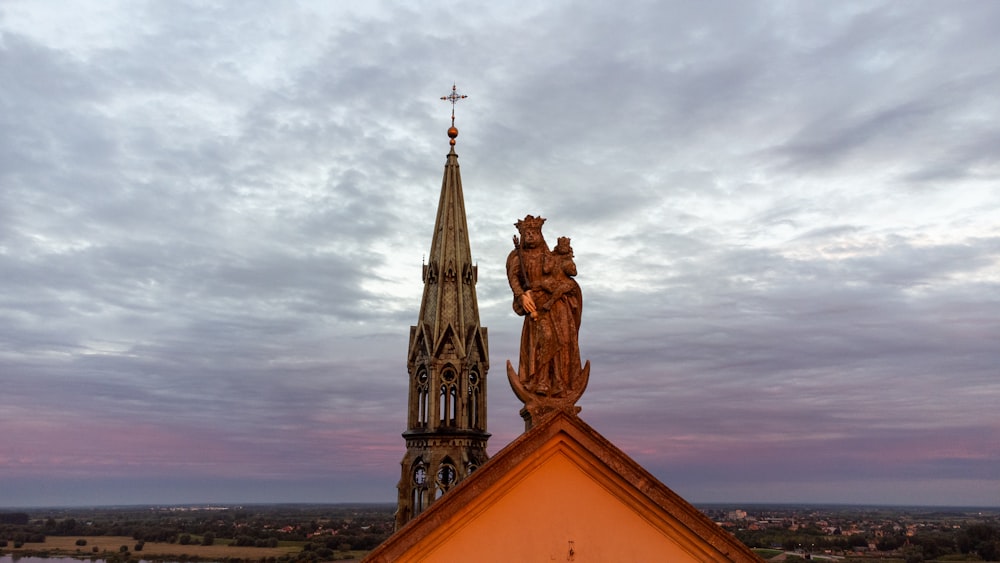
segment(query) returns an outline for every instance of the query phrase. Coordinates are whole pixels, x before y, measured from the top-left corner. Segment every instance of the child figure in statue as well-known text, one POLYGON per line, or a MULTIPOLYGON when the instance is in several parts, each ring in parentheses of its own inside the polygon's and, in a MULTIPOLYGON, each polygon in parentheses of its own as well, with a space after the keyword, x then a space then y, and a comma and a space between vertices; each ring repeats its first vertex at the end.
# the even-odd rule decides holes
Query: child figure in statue
POLYGON ((576 276, 577 272, 569 237, 559 237, 555 248, 550 255, 546 257, 543 270, 546 275, 542 282, 542 289, 550 295, 548 301, 540 306, 540 310, 547 311, 565 294, 579 290, 579 284, 570 276, 576 276))

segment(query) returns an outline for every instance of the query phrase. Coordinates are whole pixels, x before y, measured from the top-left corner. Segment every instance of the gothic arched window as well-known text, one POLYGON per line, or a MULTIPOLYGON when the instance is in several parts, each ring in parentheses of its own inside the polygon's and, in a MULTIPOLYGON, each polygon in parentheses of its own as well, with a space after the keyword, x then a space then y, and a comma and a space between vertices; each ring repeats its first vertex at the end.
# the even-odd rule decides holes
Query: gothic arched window
POLYGON ((450 458, 445 458, 439 467, 436 477, 436 487, 435 498, 438 498, 450 489, 458 481, 458 474, 454 464, 450 458))
POLYGON ((467 407, 468 427, 477 429, 481 427, 480 422, 480 411, 479 407, 480 387, 480 378, 477 368, 472 368, 469 373, 468 380, 468 396, 467 407))
POLYGON ((425 368, 421 368, 418 372, 415 381, 415 385, 417 396, 418 410, 417 417, 417 423, 419 426, 426 427, 428 422, 429 394, 428 376, 425 368))
POLYGON ((439 418, 441 426, 455 426, 457 421, 458 403, 457 383, 455 373, 453 369, 449 368, 442 371, 442 380, 445 382, 440 386, 439 393, 439 418))
POLYGON ((458 407, 458 399, 457 386, 453 384, 449 388, 450 399, 449 404, 450 408, 448 420, 448 424, 451 426, 456 426, 458 415, 457 417, 458 407))
POLYGON ((411 500, 413 515, 417 515, 426 507, 428 499, 428 488, 426 468, 422 458, 418 458, 412 467, 411 473, 412 481, 412 495, 411 500))

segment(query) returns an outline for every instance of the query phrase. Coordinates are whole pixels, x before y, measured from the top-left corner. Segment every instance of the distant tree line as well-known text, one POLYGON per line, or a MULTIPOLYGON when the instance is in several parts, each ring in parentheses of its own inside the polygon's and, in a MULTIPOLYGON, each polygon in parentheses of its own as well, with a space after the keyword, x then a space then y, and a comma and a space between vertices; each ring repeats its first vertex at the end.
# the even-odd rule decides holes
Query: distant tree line
POLYGON ((1000 523, 975 523, 955 529, 918 530, 910 537, 900 530, 884 530, 880 537, 857 534, 847 536, 836 534, 830 535, 814 526, 800 528, 794 531, 778 528, 755 530, 743 529, 734 531, 734 535, 747 546, 762 548, 778 547, 790 551, 798 549, 847 551, 857 547, 865 547, 873 542, 879 551, 904 553, 907 561, 922 561, 957 555, 976 556, 985 561, 1000 561, 1000 523))
POLYGON ((378 505, 374 507, 295 507, 262 507, 258 509, 207 511, 132 509, 106 509, 54 511, 50 514, 32 515, 28 513, 0 513, 0 547, 6 547, 9 540, 19 549, 25 543, 42 543, 46 536, 127 536, 136 540, 134 551, 139 551, 145 542, 163 542, 184 545, 212 545, 218 543, 237 546, 276 547, 282 542, 299 542, 303 547, 299 560, 331 560, 334 552, 374 549, 393 532, 393 507, 378 505))
POLYGON ((783 528, 768 528, 760 530, 739 529, 733 532, 736 537, 747 546, 753 548, 762 548, 779 547, 789 552, 801 548, 827 549, 844 551, 857 547, 867 547, 870 541, 862 535, 828 535, 822 530, 814 526, 805 526, 793 531, 783 528))
POLYGON ((20 512, 15 513, 7 512, 0 512, 0 524, 27 525, 31 516, 28 513, 20 512))
POLYGON ((937 530, 917 533, 909 537, 902 535, 885 536, 876 543, 880 551, 903 550, 908 547, 926 560, 935 559, 954 554, 976 555, 985 561, 1000 561, 1000 525, 983 523, 969 525, 960 530, 937 530))
POLYGON ((20 512, 13 513, 9 512, 2 512, 0 515, 0 548, 10 545, 16 548, 20 548, 26 543, 39 542, 43 542, 45 538, 45 534, 33 529, 30 525, 30 515, 26 513, 20 512))

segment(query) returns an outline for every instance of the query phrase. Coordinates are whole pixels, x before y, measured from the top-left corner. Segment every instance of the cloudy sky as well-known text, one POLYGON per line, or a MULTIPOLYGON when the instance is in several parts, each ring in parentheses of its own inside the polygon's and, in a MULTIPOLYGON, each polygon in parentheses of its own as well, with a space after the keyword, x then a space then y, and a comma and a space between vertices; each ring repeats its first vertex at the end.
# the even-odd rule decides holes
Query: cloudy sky
POLYGON ((547 237, 572 236, 585 302, 580 351, 594 366, 581 417, 688 500, 1000 505, 1000 33, 1000 2, 612 2, 583 8, 572 2, 426 3, 412 9, 379 2, 144 1, 45 2, 6 0, 0 5, 0 506, 222 502, 395 501, 406 406, 405 347, 419 308, 422 258, 428 251, 445 158, 451 105, 438 99, 458 83, 458 143, 482 317, 490 335, 489 415, 493 454, 524 429, 502 367, 516 358, 520 319, 513 314, 503 269, 517 217, 545 215, 547 237))

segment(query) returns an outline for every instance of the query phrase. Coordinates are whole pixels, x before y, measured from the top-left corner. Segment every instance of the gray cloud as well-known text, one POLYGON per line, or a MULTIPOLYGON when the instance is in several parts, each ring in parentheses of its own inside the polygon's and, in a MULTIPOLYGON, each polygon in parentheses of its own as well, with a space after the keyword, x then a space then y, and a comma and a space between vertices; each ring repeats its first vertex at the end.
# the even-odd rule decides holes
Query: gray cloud
POLYGON ((58 11, 25 4, 0 7, 0 410, 13 429, 0 436, 0 475, 7 504, 183 501, 181 490, 200 491, 203 501, 391 500, 403 443, 406 338, 419 308, 421 258, 429 247, 451 108, 438 100, 454 82, 471 97, 457 106, 458 142, 483 323, 491 336, 490 428, 495 452, 523 427, 501 369, 516 353, 520 319, 512 315, 503 267, 515 220, 529 213, 547 216, 546 236, 572 236, 585 297, 582 350, 595 366, 582 417, 690 499, 996 503, 996 411, 1000 288, 997 180, 997 6, 846 3, 828 6, 644 3, 582 9, 569 3, 456 11, 451 5, 338 7, 303 1, 292 4, 77 7, 58 11), (107 496, 71 493, 82 482, 107 496), (95 435, 111 450, 93 450, 95 435))

